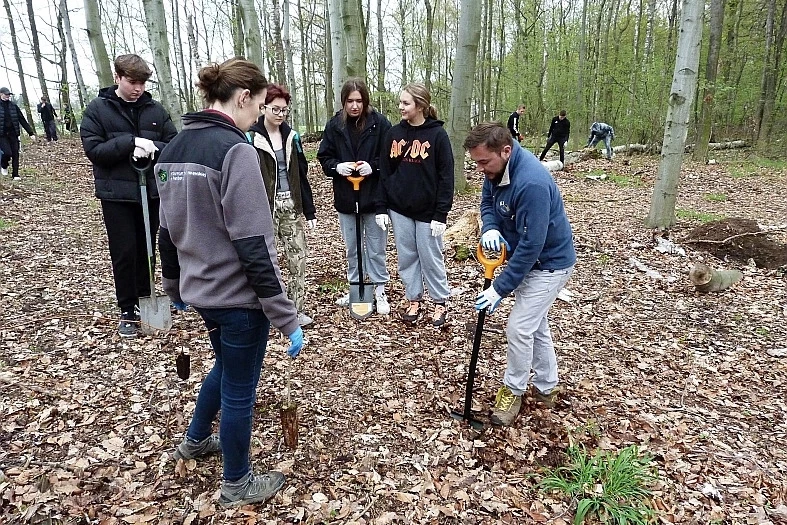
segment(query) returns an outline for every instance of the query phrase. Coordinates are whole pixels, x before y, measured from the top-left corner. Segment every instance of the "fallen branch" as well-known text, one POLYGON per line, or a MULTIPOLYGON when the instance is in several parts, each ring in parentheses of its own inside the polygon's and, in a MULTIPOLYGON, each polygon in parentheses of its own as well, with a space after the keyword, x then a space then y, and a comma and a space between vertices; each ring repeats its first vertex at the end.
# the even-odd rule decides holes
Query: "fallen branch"
POLYGON ((742 279, 742 273, 738 270, 715 270, 702 263, 698 263, 690 270, 689 277, 698 292, 716 292, 724 290, 728 288, 742 279))
POLYGON ((734 235, 726 238, 722 240, 700 239, 695 240, 687 239, 679 241, 683 243, 700 244, 704 243, 711 244, 725 244, 737 238, 748 236, 751 236, 767 234, 773 231, 776 231, 786 229, 787 227, 779 227, 777 228, 753 232, 746 232, 734 235))

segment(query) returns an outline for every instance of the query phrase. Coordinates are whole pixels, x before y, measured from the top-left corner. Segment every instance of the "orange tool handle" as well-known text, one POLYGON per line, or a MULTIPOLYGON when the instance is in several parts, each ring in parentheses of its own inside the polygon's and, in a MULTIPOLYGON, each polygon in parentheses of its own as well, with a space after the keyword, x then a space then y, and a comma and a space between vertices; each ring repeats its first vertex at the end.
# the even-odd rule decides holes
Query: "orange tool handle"
POLYGON ((502 265, 505 261, 506 255, 506 248, 505 244, 501 244, 500 257, 493 259, 486 257, 482 246, 479 242, 477 249, 477 258, 484 267, 484 275, 486 279, 493 279, 495 269, 502 265))
POLYGON ((355 191, 359 191, 360 187, 360 183, 364 180, 364 177, 358 176, 349 176, 345 178, 350 181, 353 185, 354 192, 355 191))

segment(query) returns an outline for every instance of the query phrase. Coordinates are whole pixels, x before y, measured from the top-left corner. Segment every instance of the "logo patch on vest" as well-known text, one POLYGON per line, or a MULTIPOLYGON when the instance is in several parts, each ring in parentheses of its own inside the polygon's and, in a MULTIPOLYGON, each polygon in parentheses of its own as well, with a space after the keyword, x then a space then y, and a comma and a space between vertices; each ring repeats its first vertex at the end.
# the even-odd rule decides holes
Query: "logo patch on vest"
POLYGON ((165 169, 160 169, 157 174, 157 175, 159 179, 162 183, 166 182, 168 178, 168 173, 165 169))

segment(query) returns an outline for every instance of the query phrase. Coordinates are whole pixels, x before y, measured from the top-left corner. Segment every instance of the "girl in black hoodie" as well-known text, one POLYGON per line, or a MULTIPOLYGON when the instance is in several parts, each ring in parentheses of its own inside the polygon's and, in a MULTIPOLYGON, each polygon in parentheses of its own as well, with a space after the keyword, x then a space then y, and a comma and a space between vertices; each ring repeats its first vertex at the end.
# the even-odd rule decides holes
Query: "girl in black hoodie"
POLYGON ((399 273, 405 286, 405 295, 410 303, 401 317, 405 322, 416 323, 421 314, 425 281, 430 296, 435 305, 431 322, 436 328, 445 324, 448 298, 450 294, 443 255, 443 235, 445 231, 447 216, 452 206, 454 186, 453 172, 454 168, 452 149, 442 121, 438 120, 436 110, 430 103, 431 96, 423 83, 410 83, 402 89, 399 106, 403 120, 388 132, 381 157, 381 199, 377 204, 378 224, 386 223, 389 215, 393 226, 397 252, 399 273))

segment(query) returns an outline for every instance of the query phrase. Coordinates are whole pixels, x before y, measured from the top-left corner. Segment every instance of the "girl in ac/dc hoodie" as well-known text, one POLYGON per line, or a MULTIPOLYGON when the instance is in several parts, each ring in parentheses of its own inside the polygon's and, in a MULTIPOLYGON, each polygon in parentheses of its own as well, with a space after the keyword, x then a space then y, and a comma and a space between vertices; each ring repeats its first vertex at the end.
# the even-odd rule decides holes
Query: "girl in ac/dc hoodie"
POLYGON ((447 217, 452 205, 454 186, 453 171, 454 167, 452 149, 442 121, 438 120, 435 108, 430 104, 431 96, 423 83, 412 83, 404 87, 401 93, 399 105, 402 121, 390 129, 383 144, 380 160, 380 175, 382 186, 376 212, 377 224, 387 226, 388 215, 392 223, 397 252, 399 273, 405 287, 405 295, 409 303, 401 318, 406 322, 415 324, 423 313, 424 282, 434 306, 431 321, 436 328, 446 324, 447 301, 450 294, 443 255, 443 238, 447 217))

